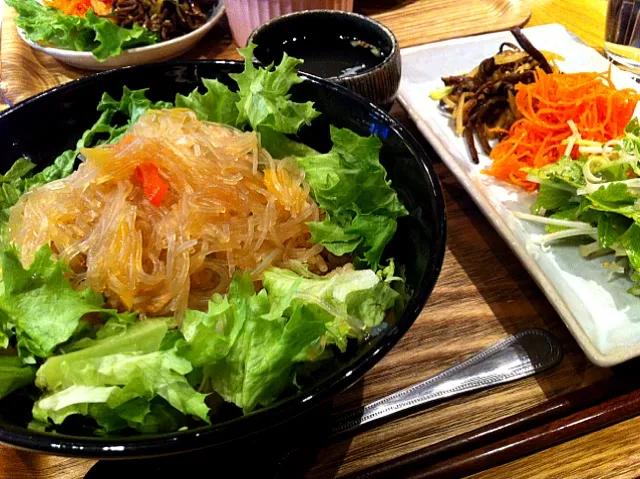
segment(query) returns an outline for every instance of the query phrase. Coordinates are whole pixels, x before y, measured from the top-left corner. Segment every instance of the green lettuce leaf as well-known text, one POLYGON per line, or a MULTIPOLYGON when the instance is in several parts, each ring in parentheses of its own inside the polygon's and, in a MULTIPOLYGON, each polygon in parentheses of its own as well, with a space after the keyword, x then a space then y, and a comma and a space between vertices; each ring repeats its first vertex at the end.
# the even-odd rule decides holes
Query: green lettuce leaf
POLYGON ((319 152, 302 143, 293 140, 286 135, 266 127, 259 127, 258 130, 260 134, 261 146, 269 152, 274 159, 282 159, 292 157, 304 157, 308 156, 319 155, 319 152))
MULTIPOLYGON (((623 143, 623 150, 636 158, 640 158, 640 123, 637 117, 633 117, 625 128, 625 136, 622 141, 623 143)), ((640 173, 637 166, 637 162, 631 165, 636 173, 636 175, 640 173)))
POLYGON ((90 289, 75 292, 65 274, 67 267, 60 261, 55 261, 52 257, 51 251, 48 245, 39 249, 31 266, 25 270, 16 250, 12 248, 0 253, 0 261, 2 268, 4 290, 0 296, 0 309, 3 313, 0 320, 11 325, 16 330, 18 351, 24 362, 35 363, 35 357, 47 358, 57 346, 69 340, 78 327, 82 316, 91 312, 102 312, 104 300, 101 295, 90 289))
POLYGON ((25 366, 19 358, 15 356, 0 356, 0 399, 14 391, 33 383, 35 378, 35 367, 29 366, 25 366))
POLYGON ((84 147, 91 147, 103 144, 110 144, 119 142, 130 127, 149 109, 173 108, 173 103, 163 101, 153 102, 146 97, 148 89, 131 90, 125 86, 121 97, 118 101, 105 92, 98 105, 97 109, 101 114, 98 120, 90 129, 85 132, 76 147, 77 152, 84 147), (126 122, 118 121, 118 117, 125 118, 126 122))
POLYGON ((4 312, 0 310, 0 349, 4 349, 8 347, 10 340, 15 334, 14 329, 14 325, 10 321, 8 316, 4 312))
MULTIPOLYGON (((578 207, 575 202, 578 188, 585 185, 582 170, 583 160, 571 160, 565 157, 557 163, 551 164, 536 170, 530 170, 529 175, 541 180, 541 184, 538 197, 532 208, 532 213, 539 214, 544 211, 557 212, 551 216, 555 218, 577 220, 597 225, 601 216, 598 212, 608 212, 626 216, 630 218, 638 218, 634 205, 638 199, 637 193, 623 183, 614 182, 606 185, 583 197, 578 207)), ((600 228, 605 228, 604 223, 600 228)), ((627 175, 621 175, 626 179, 627 175)))
POLYGON ((636 213, 634 206, 638 198, 637 193, 629 189, 625 183, 612 183, 607 186, 600 188, 588 196, 592 203, 592 207, 602 211, 608 211, 632 217, 636 213))
POLYGON ((583 168, 586 160, 583 158, 576 160, 572 160, 569 156, 564 156, 557 162, 546 165, 541 168, 527 170, 528 177, 543 184, 548 183, 554 183, 560 186, 570 186, 576 189, 585 186, 586 183, 584 179, 583 168))
POLYGON ((214 364, 207 369, 214 390, 226 400, 235 404, 247 413, 259 406, 267 406, 279 397, 285 388, 293 385, 294 364, 308 358, 310 349, 319 341, 325 331, 323 323, 314 318, 305 317, 299 307, 292 312, 291 318, 265 319, 257 315, 252 317, 244 326, 241 334, 225 359, 214 364))
POLYGON ((24 158, 20 158, 12 166, 8 172, 3 175, 0 175, 0 183, 10 183, 23 177, 33 169, 36 165, 24 158))
POLYGON ((0 181, 0 250, 6 249, 8 245, 6 238, 6 229, 11 207, 16 204, 22 194, 30 189, 64 177, 69 175, 73 170, 77 153, 72 150, 68 150, 55 159, 54 163, 41 171, 33 175, 29 175, 36 166, 32 162, 25 158, 18 159, 0 181))
MULTIPOLYGON (((321 319, 326 327, 328 344, 334 344, 344 351, 349 337, 361 338, 374 327, 382 323, 387 311, 392 308, 399 296, 397 292, 391 288, 388 282, 383 280, 373 270, 346 270, 327 276, 311 278, 304 278, 289 270, 277 268, 271 268, 264 273, 263 283, 272 303, 282 302, 300 306, 307 315, 321 319)), ((284 308, 285 316, 289 308, 284 308)))
POLYGON ((32 41, 68 50, 92 52, 97 61, 104 61, 111 57, 121 54, 124 49, 157 43, 160 39, 158 34, 150 31, 137 24, 130 28, 124 28, 117 25, 108 19, 96 16, 93 10, 89 10, 84 18, 65 14, 55 8, 42 5, 35 0, 6 0, 6 3, 17 11, 16 25, 25 31, 26 36, 32 41))
POLYGON ((209 121, 235 126, 238 122, 239 113, 237 104, 240 100, 238 93, 233 92, 218 80, 210 79, 203 79, 202 82, 207 91, 206 93, 202 94, 196 88, 192 93, 187 96, 176 94, 175 106, 181 108, 188 108, 194 111, 197 115, 199 119, 209 121))
POLYGON ((386 178, 386 172, 379 160, 381 142, 376 136, 362 137, 349 130, 331 127, 332 149, 328 154, 312 155, 297 158, 297 164, 305 170, 305 177, 311 188, 312 195, 318 204, 326 213, 327 217, 324 222, 309 224, 312 235, 311 241, 324 245, 328 250, 337 255, 354 253, 373 268, 377 267, 384 249, 395 233, 398 217, 406 215, 407 211, 386 178))
POLYGON ((612 248, 615 244, 619 242, 620 238, 630 227, 633 221, 620 215, 604 213, 599 216, 597 224, 598 239, 599 243, 602 248, 612 248))
MULTIPOLYGON (((550 218, 554 219, 572 221, 577 221, 579 217, 580 211, 579 205, 572 208, 568 208, 561 210, 549 215, 550 218)), ((546 233, 552 233, 564 230, 566 228, 562 226, 552 225, 548 224, 545 228, 546 233)))
POLYGON ((240 127, 247 124, 255 131, 260 127, 266 127, 281 133, 295 134, 303 125, 310 124, 320 113, 314 109, 313 102, 299 103, 291 101, 289 91, 292 86, 304 80, 298 76, 297 69, 302 62, 285 54, 280 64, 276 67, 256 68, 253 64, 253 52, 256 46, 252 44, 245 48, 238 50, 245 60, 245 70, 239 74, 230 74, 231 78, 237 81, 239 98, 237 105, 239 113, 237 124, 240 127))
MULTIPOLYGON (((579 221, 595 225, 599 222, 600 217, 603 213, 592 208, 592 202, 587 198, 583 196, 579 203, 575 202, 578 197, 572 197, 572 201, 561 207, 557 210, 542 210, 536 211, 536 214, 549 216, 550 218, 571 221, 579 221)), ((547 224, 545 228, 547 233, 552 233, 567 229, 567 227, 547 224)))
MULTIPOLYGON (((599 163, 596 173, 603 183, 594 189, 594 183, 590 183, 588 189, 583 175, 584 158, 574 161, 565 157, 558 162, 539 169, 530 169, 528 178, 538 181, 541 185, 538 197, 532 208, 533 214, 546 215, 554 219, 587 223, 597 228, 597 244, 588 245, 580 252, 584 255, 615 253, 616 261, 626 256, 631 267, 629 274, 632 281, 639 282, 640 276, 637 272, 640 267, 640 215, 638 211, 638 191, 632 179, 629 183, 629 172, 637 172, 638 165, 634 157, 622 157, 623 161, 607 166, 606 161, 599 163)), ((640 145, 640 123, 633 121, 627 127, 626 136, 623 140, 623 148, 633 156, 637 153, 635 148, 640 145)), ((550 234, 569 229, 568 226, 546 225, 546 233, 550 234)), ((632 294, 640 296, 640 285, 635 285, 628 291, 632 294)), ((625 265, 627 260, 622 259, 616 266, 625 265)))
POLYGON ((635 202, 638 198, 637 194, 631 190, 623 183, 613 183, 598 189, 589 195, 590 198, 593 202, 604 205, 608 207, 615 208, 621 205, 625 206, 635 202))
POLYGON ((160 398, 155 398, 149 402, 141 399, 132 400, 113 409, 103 403, 89 403, 86 408, 82 405, 70 406, 78 409, 77 413, 89 416, 96 420, 101 429, 96 432, 107 434, 118 432, 127 428, 133 428, 142 434, 148 434, 175 431, 188 425, 186 416, 160 398))
POLYGON ((187 96, 177 94, 175 102, 175 106, 193 109, 200 119, 222 123, 241 128, 248 126, 255 131, 259 131, 265 135, 265 140, 268 144, 267 148, 271 153, 271 148, 278 149, 280 140, 287 144, 290 154, 311 150, 283 135, 297 133, 302 126, 309 123, 320 114, 313 107, 313 102, 299 103, 291 101, 289 91, 292 86, 304 80, 298 76, 297 69, 302 61, 285 55, 278 67, 256 68, 253 64, 253 52, 255 44, 238 50, 245 60, 245 67, 242 73, 229 75, 238 84, 238 92, 233 92, 218 80, 202 79, 206 92, 201 94, 197 89, 187 96))
POLYGON ((245 59, 245 69, 243 73, 229 75, 237 81, 238 91, 234 92, 218 80, 210 79, 202 79, 206 93, 200 93, 197 88, 187 96, 176 94, 175 106, 193 110, 200 119, 242 128, 249 126, 260 134, 261 144, 274 158, 299 157, 319 154, 315 150, 288 137, 285 133, 296 133, 303 124, 308 124, 320 113, 313 109, 313 102, 301 104, 290 101, 289 89, 294 85, 303 81, 297 74, 297 68, 301 61, 286 56, 279 66, 273 70, 269 67, 265 68, 255 68, 251 60, 254 46, 250 46, 240 51, 245 59))
POLYGON ((75 414, 88 415, 89 405, 103 403, 107 401, 111 395, 117 388, 115 387, 93 387, 77 385, 43 398, 36 402, 33 408, 33 416, 35 420, 47 423, 49 419, 55 424, 60 424, 68 417, 75 414))
POLYGON ((640 271, 640 226, 635 222, 619 239, 626 251, 630 264, 636 271, 640 271))
POLYGON ((166 319, 150 319, 129 325, 120 333, 115 332, 102 339, 98 339, 87 347, 70 353, 49 358, 39 369, 36 376, 36 385, 46 393, 34 406, 33 414, 36 420, 60 424, 68 415, 77 414, 93 417, 106 433, 129 427, 142 430, 166 430, 167 418, 172 418, 171 424, 182 423, 173 412, 168 414, 163 402, 184 415, 194 415, 207 422, 209 410, 204 401, 206 395, 198 392, 190 385, 185 377, 194 369, 188 360, 180 356, 175 348, 162 350, 163 340, 168 332, 166 319))
MULTIPOLYGON (((138 417, 133 416, 136 421, 134 422, 136 431, 145 434, 176 431, 187 426, 186 416, 162 399, 156 398, 148 404, 149 412, 145 413, 140 423, 138 417)), ((125 405, 116 410, 122 418, 133 417, 131 413, 136 411, 127 411, 124 407, 131 408, 134 404, 133 400, 125 405)), ((102 421, 98 421, 100 425, 102 421)))
MULTIPOLYGON (((183 355, 197 368, 224 358, 229 352, 236 340, 247 318, 248 306, 245 304, 249 297, 230 293, 230 299, 217 295, 209 302, 208 313, 192 310, 188 310, 185 314, 182 331, 188 347, 183 351, 183 355)), ((252 288, 250 295, 254 294, 252 288)))
POLYGON ((628 134, 632 135, 639 138, 640 140, 640 122, 637 117, 633 117, 626 126, 625 129, 625 133, 628 134))
POLYGON ((139 354, 147 354, 155 352, 160 349, 162 342, 168 331, 167 322, 161 319, 154 319, 134 323, 129 325, 125 325, 116 332, 112 330, 111 334, 102 337, 89 343, 84 347, 69 353, 50 357, 45 362, 38 370, 36 384, 40 389, 57 390, 67 388, 74 384, 74 371, 79 371, 84 363, 92 359, 118 354, 134 353, 139 354))
POLYGON ((260 295, 256 295, 254 285, 250 275, 246 273, 236 275, 230 285, 229 290, 226 296, 215 295, 209 304, 208 313, 190 310, 186 312, 182 330, 184 337, 184 343, 178 345, 182 355, 196 367, 208 365, 223 360, 229 353, 241 334, 247 322, 255 315, 255 311, 259 310, 263 312, 268 310, 269 304, 264 292, 260 295))
POLYGON ((347 232, 345 228, 334 222, 329 217, 321 222, 311 222, 308 224, 311 235, 311 241, 317 243, 321 244, 336 256, 342 256, 353 252, 363 243, 363 238, 356 232, 347 232))
POLYGON ((234 277, 228 296, 229 304, 233 304, 237 317, 245 317, 240 331, 226 355, 205 368, 205 379, 217 393, 227 401, 235 404, 247 413, 259 406, 265 406, 277 399, 286 387, 293 385, 293 373, 295 363, 308 359, 316 359, 319 354, 310 352, 326 332, 324 324, 310 317, 303 317, 299 310, 289 317, 281 316, 282 310, 288 308, 289 304, 271 304, 265 289, 256 294, 250 277, 245 274, 234 277))
MULTIPOLYGON (((640 213, 636 206, 638 199, 638 195, 636 191, 628 188, 626 184, 614 182, 598 189, 589 195, 585 195, 585 200, 589 202, 589 209, 595 212, 605 212, 628 218, 633 221, 640 222, 640 213)), ((582 213, 580 220, 596 225, 598 218, 593 214, 589 215, 588 210, 582 213)))
POLYGON ((95 375, 85 372, 82 378, 77 378, 73 384, 91 383, 95 382, 99 385, 117 385, 123 387, 116 390, 116 394, 112 394, 107 404, 113 408, 137 398, 151 399, 156 396, 161 397, 178 410, 184 414, 199 416, 203 421, 208 421, 208 408, 204 401, 205 395, 194 390, 185 377, 193 369, 189 361, 179 356, 175 350, 166 350, 146 354, 122 353, 91 359, 86 362, 84 367, 88 372, 95 367, 95 375))
POLYGON ((15 9, 18 14, 16 25, 24 30, 28 38, 35 42, 40 42, 61 48, 78 51, 89 51, 93 46, 95 32, 85 27, 86 23, 82 18, 71 15, 66 15, 59 10, 52 7, 46 7, 35 0, 5 0, 6 4, 15 9))
POLYGON ((531 209, 533 214, 540 214, 547 211, 554 211, 572 207, 571 199, 576 193, 569 190, 556 187, 551 184, 545 183, 540 185, 537 198, 531 209))
POLYGON ((160 39, 158 34, 148 30, 142 26, 136 23, 130 28, 124 28, 117 25, 109 19, 98 17, 91 9, 86 12, 85 19, 86 23, 83 27, 93 30, 95 33, 94 43, 89 47, 94 57, 101 62, 105 61, 111 57, 119 56, 124 50, 135 47, 158 43, 160 39))
POLYGON ((327 277, 304 277, 289 270, 271 268, 264 273, 264 289, 257 293, 248 274, 235 276, 228 295, 214 299, 207 312, 192 316, 185 326, 185 336, 188 347, 183 354, 201 364, 210 361, 204 368, 203 389, 215 391, 227 401, 235 404, 247 413, 259 406, 267 406, 279 397, 286 388, 293 388, 296 365, 303 363, 316 363, 332 356, 327 346, 335 345, 344 352, 349 337, 361 339, 384 321, 386 311, 392 308, 400 295, 390 287, 393 271, 392 266, 379 275, 371 270, 344 270, 327 277), (201 340, 199 335, 209 339, 211 343, 201 340))
POLYGON ((93 418, 101 428, 96 431, 97 435, 116 433, 128 428, 132 428, 143 434, 149 434, 175 431, 187 425, 186 416, 159 397, 149 401, 141 399, 134 399, 114 408, 109 407, 106 403, 117 388, 105 387, 86 387, 82 386, 70 388, 63 392, 48 397, 35 405, 33 410, 34 418, 30 427, 41 426, 45 429, 50 423, 61 424, 68 417, 74 415, 81 415, 93 418))

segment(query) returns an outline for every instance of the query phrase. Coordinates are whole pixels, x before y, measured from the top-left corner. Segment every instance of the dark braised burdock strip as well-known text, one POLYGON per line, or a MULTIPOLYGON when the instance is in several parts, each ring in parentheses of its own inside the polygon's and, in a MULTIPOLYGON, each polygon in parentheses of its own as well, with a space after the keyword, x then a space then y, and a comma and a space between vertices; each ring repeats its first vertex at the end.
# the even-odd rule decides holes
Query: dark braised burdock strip
POLYGON ((500 47, 499 50, 500 53, 503 53, 505 47, 509 47, 511 49, 517 50, 518 48, 517 46, 510 42, 503 42, 500 47))
POLYGON ((501 104, 508 108, 508 101, 506 97, 493 97, 488 100, 479 107, 469 118, 469 123, 476 127, 476 132, 482 147, 486 154, 489 154, 491 150, 488 140, 486 136, 485 130, 481 124, 485 116, 494 112, 490 110, 493 106, 501 104))
POLYGON ((475 133, 473 124, 469 124, 464 131, 464 136, 471 156, 473 163, 477 164, 479 163, 479 159, 477 151, 474 140, 474 133, 475 133))
POLYGON ((479 163, 476 141, 479 142, 484 152, 488 155, 492 149, 491 140, 500 140, 515 121, 521 116, 515 104, 516 84, 521 83, 527 84, 535 81, 535 69, 540 68, 547 72, 553 71, 543 54, 532 46, 519 29, 513 29, 512 33, 523 49, 510 42, 504 42, 500 45, 497 55, 483 60, 472 73, 464 75, 455 75, 442 78, 443 83, 451 88, 450 92, 440 100, 440 106, 452 114, 456 119, 456 129, 465 139, 473 163, 479 163))
POLYGON ((521 47, 533 58, 539 62, 542 69, 547 73, 552 73, 553 71, 547 60, 541 52, 533 46, 533 44, 528 40, 519 27, 511 29, 511 32, 514 36, 521 47))
POLYGON ((163 40, 165 40, 188 33, 202 26, 207 21, 207 15, 203 11, 199 0, 177 0, 172 2, 153 0, 114 0, 113 9, 113 19, 119 25, 126 28, 131 28, 134 24, 138 24, 152 31, 158 32, 163 40))

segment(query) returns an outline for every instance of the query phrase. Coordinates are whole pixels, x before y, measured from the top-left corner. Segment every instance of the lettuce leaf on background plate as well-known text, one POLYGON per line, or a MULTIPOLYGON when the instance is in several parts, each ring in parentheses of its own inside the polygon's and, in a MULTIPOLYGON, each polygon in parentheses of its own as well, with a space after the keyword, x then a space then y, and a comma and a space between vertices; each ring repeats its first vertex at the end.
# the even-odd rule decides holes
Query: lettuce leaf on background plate
POLYGON ((160 39, 159 35, 137 24, 130 28, 124 28, 117 25, 108 19, 96 16, 91 8, 84 18, 72 15, 67 15, 53 7, 44 6, 35 0, 5 0, 5 2, 17 11, 16 25, 23 30, 30 40, 44 45, 69 50, 91 52, 98 61, 104 61, 111 57, 120 55, 124 49, 158 43, 160 39))
MULTIPOLYGON (((575 237, 591 237, 594 242, 579 246, 582 256, 590 257, 614 254, 613 260, 607 263, 612 274, 626 274, 633 282, 640 282, 640 214, 638 207, 640 196, 640 181, 633 177, 640 161, 635 155, 640 131, 640 125, 635 119, 630 122, 622 148, 631 155, 624 160, 609 163, 604 158, 597 165, 597 177, 585 177, 585 172, 590 166, 586 158, 575 160, 565 156, 559 161, 537 169, 528 170, 528 178, 541 184, 538 196, 530 211, 535 215, 560 221, 560 224, 546 224, 546 233, 537 240, 543 244, 560 239, 575 237)), ((631 294, 640 295, 640 284, 628 289, 631 294)), ((545 219, 537 220, 534 216, 525 219, 544 223, 545 219)), ((586 174, 595 176, 591 169, 586 174)))

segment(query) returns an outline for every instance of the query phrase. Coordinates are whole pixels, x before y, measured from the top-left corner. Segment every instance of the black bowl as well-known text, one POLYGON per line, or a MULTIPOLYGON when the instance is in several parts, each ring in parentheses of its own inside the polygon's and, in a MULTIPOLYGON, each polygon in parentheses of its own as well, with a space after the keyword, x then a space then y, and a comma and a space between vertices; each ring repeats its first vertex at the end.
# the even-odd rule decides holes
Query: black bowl
MULTIPOLYGON (((314 77, 307 77, 307 81, 293 87, 293 99, 299 101, 313 100, 322 115, 300 132, 300 140, 317 149, 329 150, 329 124, 349 128, 362 135, 374 133, 383 139, 381 160, 410 215, 399 220, 397 234, 385 252, 406 268, 406 282, 412 294, 403 313, 394 324, 350 355, 339 360, 312 385, 294 396, 285 398, 267 408, 231 420, 178 433, 124 437, 94 437, 87 430, 70 428, 54 433, 39 432, 27 429, 31 404, 22 396, 11 395, 0 402, 0 442, 24 448, 60 455, 109 458, 150 456, 187 451, 236 440, 289 421, 334 396, 357 381, 385 355, 411 326, 422 309, 438 278, 444 256, 446 219, 442 192, 428 156, 406 130, 388 115, 341 87, 314 77)), ((118 97, 125 85, 134 89, 149 88, 149 97, 154 100, 172 100, 176 93, 186 94, 200 85, 202 78, 217 78, 231 86, 227 73, 242 71, 242 66, 239 62, 205 61, 136 66, 102 73, 58 87, 21 103, 0 115, 0 170, 5 171, 19 156, 26 156, 39 165, 46 165, 61 151, 74 147, 76 141, 97 119, 96 107, 104 91, 118 97)))
POLYGON ((262 64, 279 63, 284 53, 306 61, 299 67, 302 71, 316 75, 348 88, 385 110, 389 110, 395 100, 401 79, 401 61, 399 44, 392 31, 380 23, 364 15, 336 10, 309 10, 288 14, 271 20, 255 29, 251 34, 247 42, 257 44, 254 54, 255 59, 262 64))

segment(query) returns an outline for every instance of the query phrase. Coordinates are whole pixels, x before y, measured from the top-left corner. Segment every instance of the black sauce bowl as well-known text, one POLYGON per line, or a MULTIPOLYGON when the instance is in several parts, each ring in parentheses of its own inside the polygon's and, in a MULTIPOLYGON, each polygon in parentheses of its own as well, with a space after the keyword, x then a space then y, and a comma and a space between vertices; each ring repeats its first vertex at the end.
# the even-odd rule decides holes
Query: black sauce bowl
POLYGON ((301 70, 347 87, 383 109, 388 110, 396 98, 401 76, 401 62, 399 45, 395 36, 387 27, 368 17, 358 14, 332 10, 311 10, 292 13, 276 18, 264 24, 253 31, 247 42, 257 44, 254 54, 255 59, 262 64, 279 63, 284 53, 307 61, 300 68, 301 70), (357 42, 354 46, 351 42, 357 42))
MULTIPOLYGON (((299 140, 321 151, 327 151, 330 146, 329 125, 348 128, 361 135, 377 134, 382 140, 381 161, 410 215, 399 219, 397 233, 385 251, 385 257, 392 257, 405 268, 406 283, 410 296, 404 309, 386 329, 346 355, 339 355, 314 377, 314 382, 268 407, 244 416, 216 418, 213 424, 173 433, 124 436, 95 436, 89 428, 72 422, 52 433, 27 429, 33 399, 27 394, 13 393, 0 402, 0 442, 50 454, 84 457, 111 458, 149 457, 196 450, 211 446, 234 443, 269 429, 272 434, 324 403, 357 381, 383 357, 408 330, 421 312, 438 278, 444 255, 446 235, 446 218, 442 191, 428 155, 404 128, 384 112, 345 89, 328 81, 304 75, 305 81, 292 87, 293 101, 313 101, 322 115, 300 131, 299 140)), ((96 107, 104 92, 119 98, 125 85, 133 89, 149 88, 148 95, 153 100, 173 101, 176 93, 186 94, 201 86, 202 78, 216 78, 231 87, 235 84, 227 74, 241 72, 244 66, 239 62, 197 61, 135 66, 96 74, 64 85, 27 100, 0 114, 0 170, 6 171, 17 158, 27 156, 40 167, 47 165, 62 151, 74 147, 77 140, 99 117, 96 107)))

